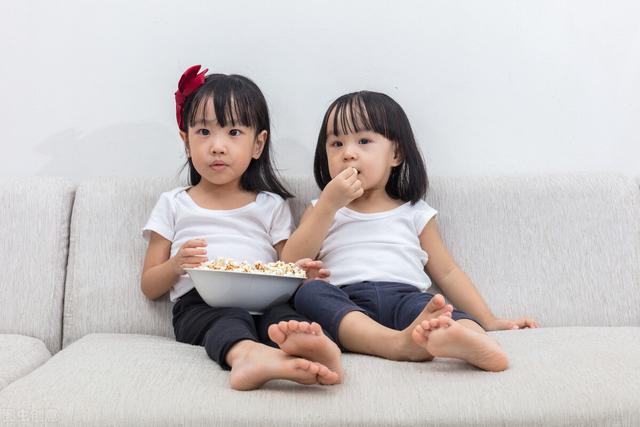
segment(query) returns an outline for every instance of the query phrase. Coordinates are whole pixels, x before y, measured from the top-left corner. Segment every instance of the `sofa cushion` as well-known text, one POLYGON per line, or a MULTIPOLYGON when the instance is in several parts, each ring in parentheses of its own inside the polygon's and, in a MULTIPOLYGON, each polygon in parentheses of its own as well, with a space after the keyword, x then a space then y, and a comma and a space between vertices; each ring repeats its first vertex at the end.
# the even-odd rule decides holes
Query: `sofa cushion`
POLYGON ((42 340, 51 353, 59 351, 61 344, 61 327, 64 281, 68 250, 69 226, 74 193, 72 184, 63 179, 39 177, 0 179, 0 217, 2 221, 0 228, 0 258, 4 269, 0 277, 0 300, 2 304, 0 311, 0 333, 27 335, 42 340))
POLYGON ((49 359, 51 355, 43 342, 35 338, 20 335, 8 334, 0 334, 0 390, 15 380, 29 373, 49 359))
POLYGON ((495 313, 507 317, 532 315, 545 326, 640 326, 640 192, 634 179, 626 176, 607 174, 585 174, 506 177, 433 178, 427 201, 439 211, 438 223, 445 242, 463 270, 469 275, 495 313))
POLYGON ((101 178, 82 183, 77 189, 71 225, 71 236, 65 293, 63 347, 86 334, 96 332, 139 333, 172 337, 171 306, 167 296, 155 301, 148 300, 140 291, 140 280, 146 245, 140 233, 161 192, 166 191, 179 185, 175 179, 129 178, 101 178))
POLYGON ((262 389, 250 392, 238 392, 228 388, 228 374, 208 358, 203 348, 179 343, 163 337, 101 334, 85 336, 60 352, 38 369, 0 392, 0 408, 26 408, 62 425, 134 425, 138 426, 183 425, 421 425, 634 425, 640 416, 640 328, 552 328, 492 333, 511 357, 511 369, 498 373, 487 373, 455 360, 443 359, 422 363, 394 362, 372 357, 350 354, 343 355, 346 376, 342 385, 306 387, 283 381, 271 381, 262 389))

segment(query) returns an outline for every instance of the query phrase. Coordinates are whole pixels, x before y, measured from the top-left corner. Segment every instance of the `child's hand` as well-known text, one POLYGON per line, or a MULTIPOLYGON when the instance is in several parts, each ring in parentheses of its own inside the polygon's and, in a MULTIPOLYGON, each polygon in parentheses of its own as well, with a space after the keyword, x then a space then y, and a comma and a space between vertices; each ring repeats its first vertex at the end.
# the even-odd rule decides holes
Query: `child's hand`
POLYGON ((489 331, 506 330, 520 329, 529 328, 538 328, 539 324, 533 319, 525 317, 516 320, 512 320, 497 318, 495 318, 483 326, 489 331))
POLYGON ((184 243, 176 254, 170 260, 173 266, 174 271, 179 275, 185 274, 184 268, 194 268, 199 266, 208 260, 206 253, 207 242, 203 239, 193 239, 195 240, 190 240, 184 243))
POLYGON ((329 270, 323 268, 323 264, 322 261, 315 261, 309 258, 305 258, 298 260, 295 264, 306 272, 307 278, 306 280, 324 280, 330 276, 329 270))
POLYGON ((361 181, 357 177, 358 174, 356 168, 348 167, 330 181, 325 187, 320 197, 321 200, 328 204, 337 211, 339 209, 347 205, 352 201, 363 195, 364 192, 361 181))

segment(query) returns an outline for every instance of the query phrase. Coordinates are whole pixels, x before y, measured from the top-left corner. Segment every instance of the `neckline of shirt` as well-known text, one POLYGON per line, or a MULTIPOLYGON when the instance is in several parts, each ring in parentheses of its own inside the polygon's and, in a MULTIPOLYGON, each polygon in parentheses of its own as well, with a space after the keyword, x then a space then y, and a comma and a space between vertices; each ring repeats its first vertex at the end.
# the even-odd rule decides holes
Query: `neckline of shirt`
POLYGON ((369 213, 364 213, 356 211, 346 207, 342 208, 338 211, 345 215, 353 218, 365 220, 371 220, 383 218, 394 215, 410 207, 410 202, 406 202, 401 205, 386 211, 369 213))
POLYGON ((243 206, 237 208, 224 210, 220 209, 220 210, 204 208, 196 203, 187 191, 191 187, 185 187, 181 193, 182 193, 189 204, 194 208, 201 211, 221 215, 229 215, 244 211, 252 208, 257 205, 260 199, 266 196, 263 191, 258 192, 255 200, 243 206))

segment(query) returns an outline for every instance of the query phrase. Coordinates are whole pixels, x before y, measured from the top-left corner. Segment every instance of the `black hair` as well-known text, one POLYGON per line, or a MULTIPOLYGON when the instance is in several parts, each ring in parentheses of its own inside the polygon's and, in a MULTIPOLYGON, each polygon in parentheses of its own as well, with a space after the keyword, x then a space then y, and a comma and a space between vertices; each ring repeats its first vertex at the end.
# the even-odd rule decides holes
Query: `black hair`
MULTIPOLYGON (((266 99, 256 84, 246 77, 239 75, 211 74, 206 76, 205 83, 193 93, 189 95, 185 101, 182 112, 183 132, 188 133, 188 128, 196 125, 196 115, 203 103, 205 110, 204 121, 206 114, 206 102, 212 98, 216 120, 223 128, 229 121, 233 126, 238 125, 250 127, 256 130, 256 135, 263 131, 267 131, 267 136, 261 156, 257 159, 252 159, 247 169, 243 174, 240 180, 240 185, 244 190, 253 192, 268 191, 275 193, 286 199, 293 196, 280 181, 272 164, 270 151, 271 143, 270 119, 266 99)), ((192 160, 190 157, 184 167, 188 167, 190 185, 197 185, 201 180, 201 176, 194 167, 192 160)))
POLYGON ((428 188, 428 179, 423 158, 417 145, 408 119, 401 106, 390 97, 384 94, 370 91, 360 91, 341 96, 330 105, 324 117, 317 141, 314 162, 314 174, 316 182, 322 190, 332 179, 329 172, 326 144, 328 133, 329 118, 333 111, 332 129, 335 136, 363 131, 371 131, 382 135, 395 144, 395 148, 402 161, 398 166, 393 167, 385 188, 386 192, 390 197, 414 204, 424 197, 428 188))

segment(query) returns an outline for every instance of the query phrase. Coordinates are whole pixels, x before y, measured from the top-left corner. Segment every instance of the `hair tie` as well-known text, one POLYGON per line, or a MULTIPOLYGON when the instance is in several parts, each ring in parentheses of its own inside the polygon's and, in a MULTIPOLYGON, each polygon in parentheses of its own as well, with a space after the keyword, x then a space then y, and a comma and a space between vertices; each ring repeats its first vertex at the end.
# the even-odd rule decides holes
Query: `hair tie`
POLYGON ((176 107, 176 117, 180 130, 183 130, 182 111, 186 98, 204 84, 205 80, 205 75, 208 69, 205 69, 199 73, 201 65, 195 65, 188 68, 182 75, 178 84, 178 89, 175 93, 176 107))

